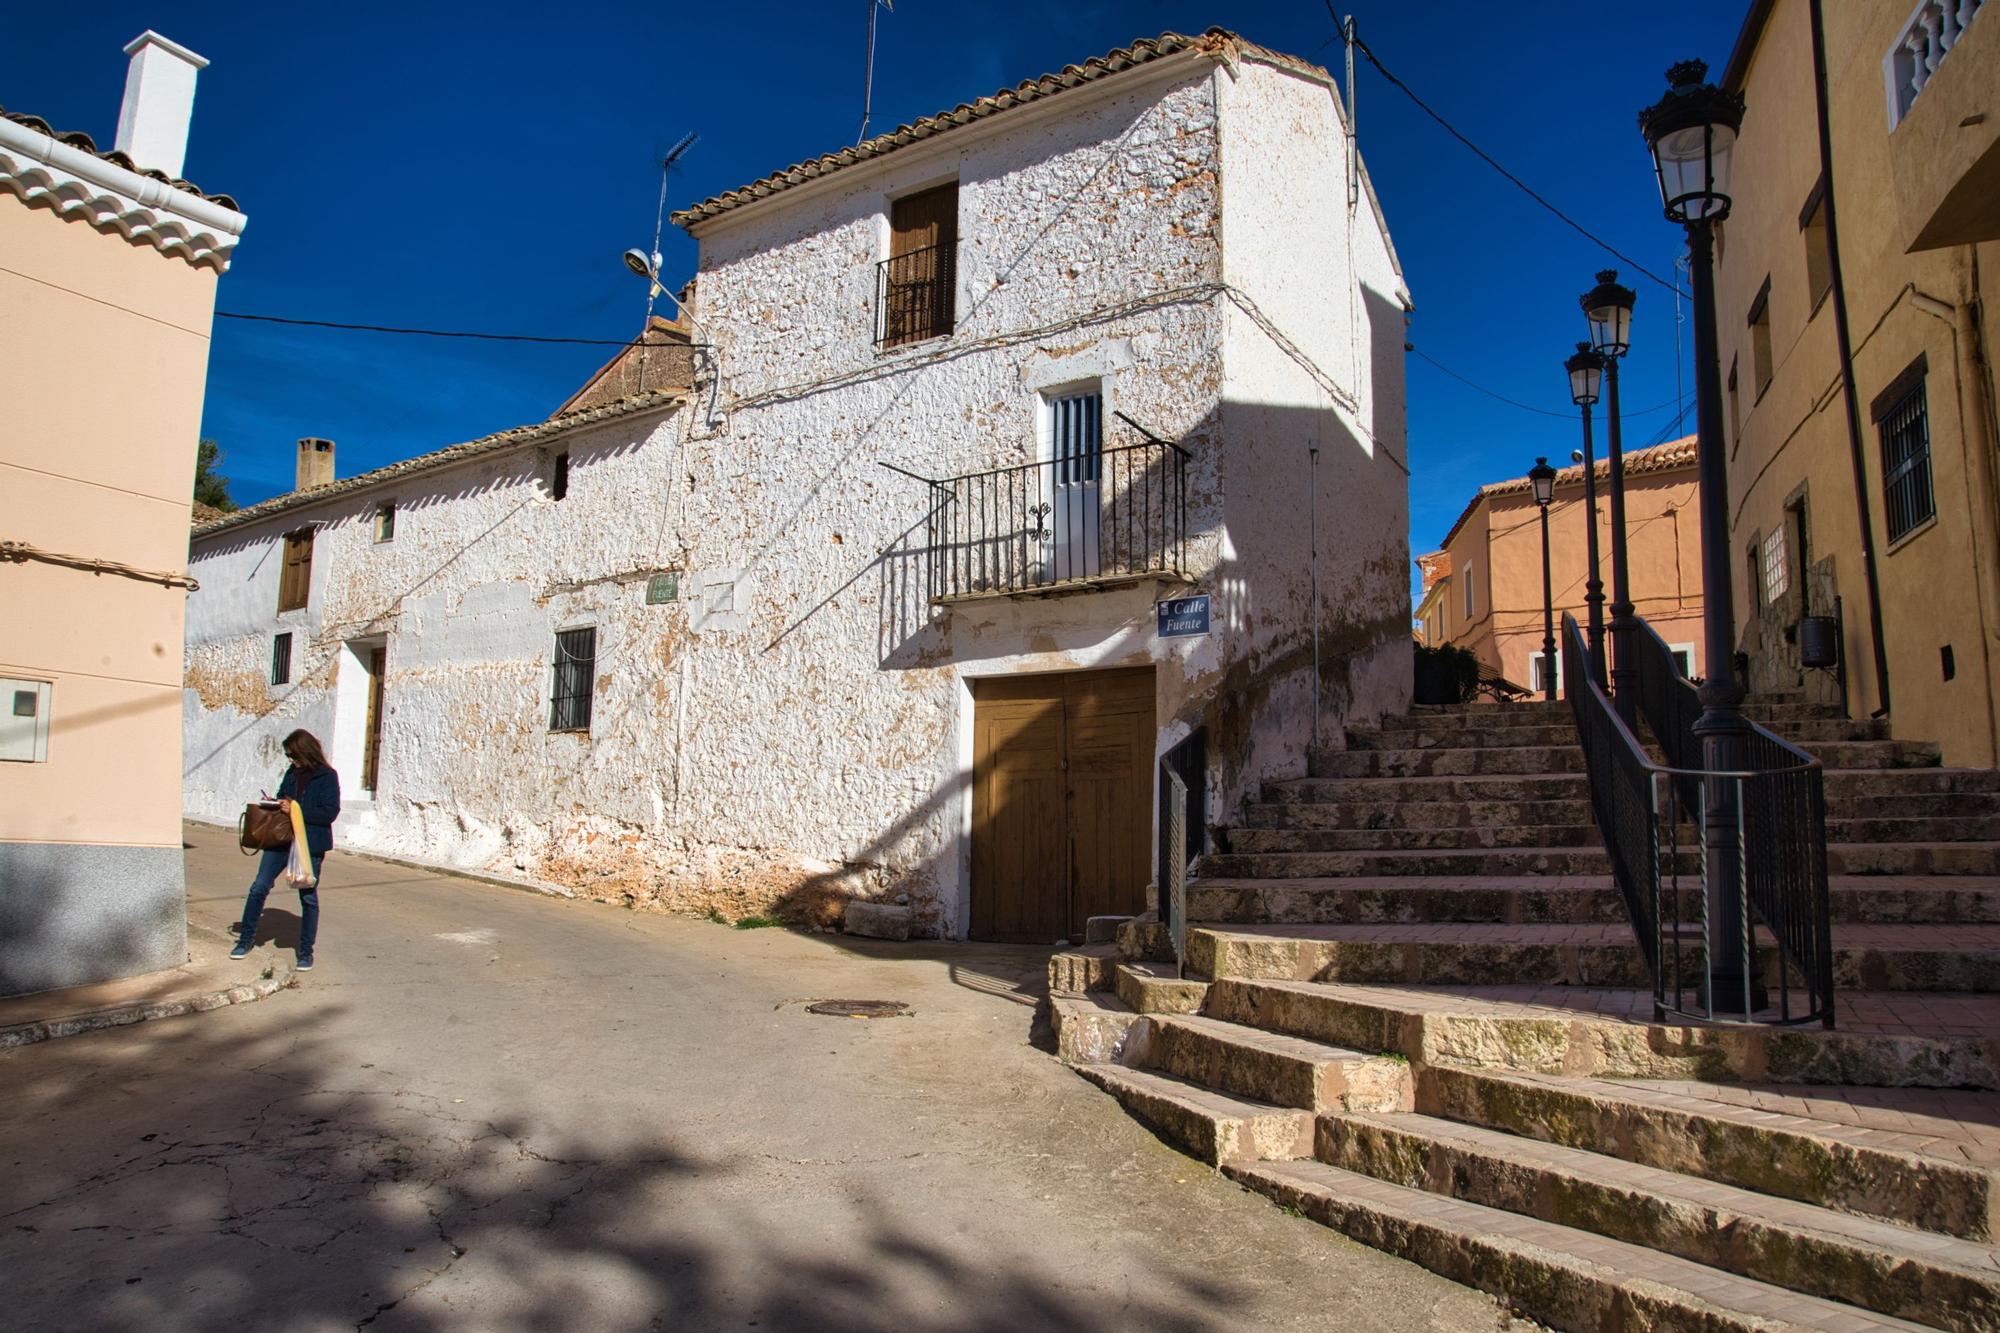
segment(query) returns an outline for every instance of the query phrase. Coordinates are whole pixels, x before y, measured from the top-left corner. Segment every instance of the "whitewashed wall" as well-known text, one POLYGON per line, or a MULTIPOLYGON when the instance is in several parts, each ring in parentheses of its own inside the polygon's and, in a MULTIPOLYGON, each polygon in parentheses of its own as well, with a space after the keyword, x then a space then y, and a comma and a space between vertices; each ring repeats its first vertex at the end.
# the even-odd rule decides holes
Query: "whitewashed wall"
MULTIPOLYGON (((1246 62, 1234 78, 1205 65, 1121 77, 1114 92, 1073 93, 703 225, 697 337, 713 344, 722 379, 697 405, 322 505, 312 607, 275 619, 277 539, 301 520, 294 512, 198 542, 188 668, 188 806, 204 816, 231 816, 246 792, 276 779, 276 738, 302 724, 357 755, 358 691, 333 680, 343 644, 385 642, 388 667, 379 800, 349 810, 336 833, 346 843, 564 883, 594 898, 699 910, 824 912, 850 892, 911 901, 924 931, 962 935, 967 921, 971 680, 979 675, 1157 663, 1162 750, 1202 721, 1223 737, 1219 817, 1262 775, 1302 771, 1304 736, 1296 733, 1305 556, 1299 440, 1324 433, 1322 557, 1339 689, 1327 697, 1330 734, 1346 711, 1399 706, 1373 625, 1405 625, 1403 483, 1381 444, 1310 396, 1314 380, 1246 334, 1223 282, 1224 165, 1233 152, 1252 162, 1289 113, 1265 105, 1287 77, 1246 62), (928 489, 880 462, 940 478, 1037 458, 1037 391, 1095 377, 1118 409, 1191 449, 1191 558, 1201 586, 1218 594, 1218 630, 1207 639, 1156 641, 1152 586, 931 608, 920 552, 928 489), (961 183, 960 327, 951 339, 880 352, 874 347, 874 261, 886 252, 887 199, 955 175, 961 183), (549 659, 557 629, 597 625, 599 682, 590 737, 548 734, 549 659), (268 688, 269 635, 295 621, 305 649, 290 687, 268 688), (682 601, 646 607, 641 573, 680 568, 682 601), (568 499, 554 502, 542 490, 547 455, 566 446, 573 461, 568 499), (396 541, 371 542, 373 504, 396 499, 396 541)), ((1316 354, 1351 368, 1343 271, 1311 242, 1326 299, 1293 310, 1316 354)), ((1391 395, 1369 394, 1364 417, 1401 458, 1400 325, 1391 395)), ((1108 446, 1139 439, 1107 414, 1108 446)), ((1380 237, 1365 263, 1386 292, 1380 237)))

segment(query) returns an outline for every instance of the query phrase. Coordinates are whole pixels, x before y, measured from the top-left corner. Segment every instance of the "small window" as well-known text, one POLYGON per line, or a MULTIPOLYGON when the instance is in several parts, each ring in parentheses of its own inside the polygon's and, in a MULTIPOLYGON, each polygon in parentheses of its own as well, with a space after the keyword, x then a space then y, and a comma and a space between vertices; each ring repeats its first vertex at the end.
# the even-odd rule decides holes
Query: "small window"
POLYGON ((273 639, 270 675, 270 684, 275 685, 286 685, 291 681, 293 635, 289 632, 277 634, 273 639))
POLYGON ((1776 604, 1789 588, 1789 570, 1787 559, 1785 527, 1779 526, 1774 528, 1763 540, 1762 572, 1765 604, 1776 604))
POLYGON ((560 632, 556 635, 551 698, 550 731, 588 731, 591 724, 594 685, 595 627, 587 627, 560 632))
POLYGON ((1873 415, 1880 436, 1886 518, 1890 542, 1894 542, 1931 520, 1936 514, 1929 446, 1925 383, 1926 363, 1922 357, 1875 399, 1873 415))
POLYGON ((1748 582, 1747 589, 1749 606, 1754 611, 1764 607, 1761 548, 1761 536, 1753 533, 1746 553, 1748 582))
MULTIPOLYGON (((1542 652, 1533 652, 1529 658, 1531 692, 1538 695, 1545 694, 1551 683, 1549 679, 1549 660, 1542 652)), ((1562 693, 1561 671, 1562 667, 1562 653, 1559 648, 1553 661, 1554 686, 1558 694, 1562 693)))
POLYGON ((1740 404, 1738 388, 1738 370, 1736 358, 1732 358, 1727 379, 1727 395, 1729 418, 1729 436, 1732 448, 1740 444, 1740 404))
POLYGON ((1692 672, 1692 644, 1688 645, 1677 645, 1670 648, 1670 656, 1680 674, 1684 678, 1691 678, 1692 672))
POLYGON ((1768 304, 1770 281, 1768 277, 1751 307, 1748 318, 1754 377, 1755 395, 1753 401, 1760 399, 1771 383, 1774 372, 1770 319, 1768 304))
POLYGON ((1468 562, 1465 573, 1465 580, 1462 600, 1464 619, 1469 624, 1476 613, 1475 566, 1468 562))
POLYGON ((561 501, 566 497, 569 486, 570 459, 567 451, 556 455, 552 463, 549 484, 550 499, 561 501))
POLYGON ((313 542, 313 531, 309 527, 283 537, 283 562, 281 570, 278 611, 282 612, 304 608, 309 600, 313 542))
POLYGON ((374 528, 374 542, 385 543, 394 540, 396 519, 396 504, 391 501, 378 505, 375 515, 374 528))
POLYGON ((1830 244, 1826 220, 1824 177, 1815 186, 1801 212, 1800 225, 1806 260, 1810 308, 1815 313, 1830 291, 1832 282, 1832 268, 1830 244))
POLYGON ((46 763, 48 757, 52 685, 48 681, 0 678, 0 762, 46 763))

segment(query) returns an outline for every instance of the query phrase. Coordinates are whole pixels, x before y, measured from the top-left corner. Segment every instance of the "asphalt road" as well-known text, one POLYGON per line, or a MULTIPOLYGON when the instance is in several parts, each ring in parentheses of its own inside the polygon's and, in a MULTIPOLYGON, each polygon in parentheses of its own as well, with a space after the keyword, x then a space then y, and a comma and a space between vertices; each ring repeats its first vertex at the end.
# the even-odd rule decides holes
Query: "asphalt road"
MULTIPOLYGON (((295 988, 253 1004, 0 1052, 0 1324, 11 1330, 370 1329, 1154 1330, 1483 1330, 1510 1326, 1493 1301, 1287 1214, 1171 1150, 1029 1040, 1041 954, 987 946, 873 943, 630 913, 337 855, 328 860, 318 967, 295 988), (800 1001, 830 997, 906 1000, 912 1016, 871 1020, 813 1016, 800 1001)), ((191 910, 230 917, 249 874, 222 832, 190 829, 191 910)), ((265 933, 290 940, 296 903, 274 892, 265 933)))

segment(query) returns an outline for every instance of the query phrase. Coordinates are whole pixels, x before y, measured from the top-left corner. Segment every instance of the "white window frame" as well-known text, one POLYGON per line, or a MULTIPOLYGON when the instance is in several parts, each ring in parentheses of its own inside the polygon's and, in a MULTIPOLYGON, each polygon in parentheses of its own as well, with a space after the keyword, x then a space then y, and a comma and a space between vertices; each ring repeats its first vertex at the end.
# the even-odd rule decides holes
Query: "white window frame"
POLYGON ((1686 664, 1683 668, 1683 675, 1692 679, 1692 666, 1695 656, 1696 645, 1692 642, 1683 643, 1672 643, 1668 645, 1670 655, 1678 657, 1684 655, 1686 664))
MULTIPOLYGON (((1546 692, 1546 685, 1540 675, 1546 655, 1538 648, 1529 654, 1530 680, 1529 688, 1532 694, 1539 696, 1546 692)), ((1558 696, 1563 693, 1562 675, 1563 649, 1558 646, 1555 657, 1556 684, 1558 696)))

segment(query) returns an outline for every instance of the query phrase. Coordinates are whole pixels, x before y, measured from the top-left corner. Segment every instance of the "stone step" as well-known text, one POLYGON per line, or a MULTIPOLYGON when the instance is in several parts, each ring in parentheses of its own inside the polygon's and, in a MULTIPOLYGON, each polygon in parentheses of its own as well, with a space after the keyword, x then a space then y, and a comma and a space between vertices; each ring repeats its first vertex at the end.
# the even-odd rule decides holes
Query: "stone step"
MULTIPOLYGON (((1396 876, 1268 879, 1202 878, 1189 883, 1189 919, 1206 923, 1288 923, 1299 924, 1461 922, 1522 923, 1623 923, 1629 921, 1622 897, 1610 876, 1551 877, 1530 875, 1453 879, 1396 876)), ((1828 882, 1834 923, 1927 924, 2000 923, 2000 876, 1834 876, 1828 882)), ((1690 920, 1698 912, 1698 886, 1681 889, 1681 916, 1690 920)))
MULTIPOLYGON (((1291 979, 1343 983, 1476 986, 1503 979, 1509 984, 1643 989, 1652 984, 1629 924, 1573 924, 1414 923, 1196 927, 1188 935, 1189 967, 1211 978, 1291 979)), ((2000 925, 1839 924, 1833 929, 1835 987, 1869 991, 2000 992, 2000 925)), ((1760 958, 1769 984, 1777 984, 1778 954, 1760 930, 1760 958)), ((1682 938, 1683 966, 1694 967, 1700 950, 1698 936, 1682 938)))
MULTIPOLYGON (((1493 985, 1466 988, 1344 985, 1233 977, 1214 982, 1205 1009, 1215 1017, 1355 1049, 1399 1052, 1419 1065, 1449 1064, 1531 1073, 1617 1078, 1789 1083, 1881 1087, 2000 1089, 2000 1052, 1988 1021, 1961 1027, 1941 1022, 1918 1034, 1901 1024, 1872 1030, 1865 1022, 1865 996, 1839 995, 1842 1027, 1832 1029, 1653 1021, 1651 990, 1493 985)), ((1917 1005, 1963 1003, 1962 997, 1911 997, 1917 1005)))
POLYGON ((1113 988, 1118 997, 1137 1012, 1145 1014, 1191 1014, 1199 1011, 1207 991, 1207 983, 1202 980, 1178 977, 1174 964, 1144 961, 1121 961, 1114 965, 1113 988))
POLYGON ((1991 1328, 2000 1322, 2000 1250, 1979 1242, 1950 1239, 1604 1155, 1419 1114, 1350 1113, 1320 1117, 1315 1156, 1329 1165, 1397 1184, 1602 1235, 1795 1291, 1949 1329, 1991 1328))
POLYGON ((1127 1112, 1181 1150, 1210 1165, 1259 1160, 1283 1160, 1310 1156, 1315 1121, 1312 1112, 1233 1097, 1166 1074, 1109 1063, 1076 1064, 1077 1073, 1116 1097, 1127 1112))
POLYGON ((1591 806, 1586 798, 1558 800, 1398 801, 1363 800, 1314 802, 1296 801, 1261 801, 1244 806, 1242 828, 1393 829, 1451 829, 1489 827, 1525 827, 1591 823, 1591 806))
MULTIPOLYGON (((1409 777, 1310 777, 1266 781, 1261 794, 1266 803, 1362 802, 1366 803, 1589 800, 1587 777, 1581 771, 1509 774, 1449 774, 1409 777)), ((1953 809, 1923 806, 1907 808, 1844 807, 1846 799, 1903 801, 1912 798, 1976 795, 1990 799, 2000 795, 2000 770, 1955 768, 1855 769, 1829 768, 1824 775, 1831 817, 1853 817, 1873 813, 1951 814, 1953 809)), ((1992 809, 1982 801, 1970 812, 1985 813, 1992 809)))
MULTIPOLYGON (((1462 725, 1434 725, 1422 727, 1351 727, 1346 732, 1349 749, 1376 750, 1421 749, 1456 746, 1502 748, 1540 746, 1574 745, 1579 742, 1573 721, 1566 716, 1560 719, 1503 725, 1484 724, 1477 718, 1465 718, 1462 725)), ((1795 719, 1774 723, 1769 728, 1793 744, 1890 740, 1887 725, 1879 721, 1854 721, 1832 718, 1824 719, 1795 719)))
POLYGON ((1153 1017, 1146 1042, 1135 1052, 1137 1065, 1227 1093, 1277 1105, 1312 1111, 1356 1109, 1405 1110, 1413 1104, 1413 1084, 1407 1059, 1362 1052, 1197 1015, 1153 1017))
POLYGON ((1312 1161, 1235 1162, 1226 1168, 1230 1176, 1349 1238, 1410 1260, 1451 1279, 1487 1291, 1540 1322, 1559 1329, 1846 1330, 1919 1328, 1913 1324, 1771 1285, 1578 1229, 1412 1189, 1312 1161))
MULTIPOLYGON (((1230 838, 1235 851, 1204 855, 1199 866, 1199 875, 1230 878, 1331 878, 1357 876, 1479 877, 1536 875, 1604 877, 1611 873, 1610 857, 1599 841, 1541 846, 1390 847, 1365 850, 1315 849, 1314 844, 1341 840, 1346 835, 1340 830, 1244 830, 1230 838)), ((1827 848, 1828 874, 1902 876, 2000 876, 2000 842, 1939 842, 1935 843, 1830 843, 1827 848)), ((1684 832, 1677 856, 1662 852, 1661 869, 1683 875, 1699 874, 1700 860, 1691 830, 1684 832)))
MULTIPOLYGON (((1573 740, 1566 744, 1510 747, 1445 746, 1383 750, 1314 751, 1309 760, 1309 773, 1316 777, 1393 777, 1563 773, 1584 771, 1583 750, 1573 740)), ((1799 747, 1830 769, 1894 769, 1935 767, 1941 764, 1941 748, 1933 742, 1899 741, 1812 741, 1799 747)))
POLYGON ((1072 1064, 1118 1060, 1134 1037, 1142 1017, 1113 995, 1099 992, 1069 993, 1051 993, 1046 1000, 1046 1014, 1060 1058, 1072 1064))
POLYGON ((1448 850, 1504 849, 1526 847, 1602 847, 1596 826, 1582 822, 1571 824, 1501 824, 1435 828, 1400 828, 1376 829, 1285 827, 1272 828, 1240 827, 1229 830, 1228 845, 1234 854, 1255 854, 1305 851, 1448 850))
POLYGON ((1113 979, 1112 968, 1118 957, 1116 945, 1100 944, 1056 952, 1050 956, 1047 966, 1047 987, 1050 992, 1066 992, 1075 993, 1111 990, 1113 979))
MULTIPOLYGON (((1485 836, 1466 845, 1529 845, 1538 830, 1585 827, 1590 841, 1596 838, 1589 801, 1575 800, 1363 802, 1259 802, 1245 806, 1242 825, 1230 833, 1232 850, 1251 850, 1241 839, 1243 830, 1343 830, 1357 835, 1401 830, 1438 836, 1424 842, 1401 845, 1451 845, 1445 835, 1471 833, 1485 836)), ((1931 842, 2000 840, 2000 795, 1968 794, 1959 796, 1921 796, 1848 797, 1829 801, 1828 838, 1835 842, 1931 842)), ((1564 845, 1573 834, 1548 837, 1546 845, 1564 845)))
MULTIPOLYGON (((1910 1225, 1968 1240, 1993 1242, 2000 1208, 2000 1173, 1965 1160, 1962 1141, 1940 1140, 1934 1152, 1911 1149, 1907 1115, 1894 1131, 1740 1105, 1699 1094, 1736 1091, 1711 1085, 1627 1082, 1432 1065, 1417 1074, 1417 1107, 1426 1114, 1692 1175, 1817 1206, 1910 1225)), ((1992 1123, 1995 1107, 1992 1093, 1964 1091, 1921 1094, 1964 1120, 1992 1123)), ((1812 1104, 1802 1096, 1787 1101, 1803 1110, 1812 1104)), ((1843 1097, 1839 1106, 1851 1117, 1855 1111, 1843 1097)))
MULTIPOLYGON (((1530 723, 1544 720, 1551 716, 1568 719, 1572 706, 1565 700, 1547 701, 1536 699, 1504 704, 1482 703, 1413 706, 1407 714, 1385 716, 1378 724, 1384 728, 1403 727, 1417 728, 1432 725, 1448 725, 1452 718, 1489 719, 1504 725, 1530 723)), ((1744 715, 1766 725, 1789 720, 1838 720, 1842 716, 1838 705, 1810 704, 1794 699, 1775 699, 1764 697, 1746 701, 1742 708, 1744 715)))

